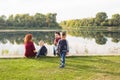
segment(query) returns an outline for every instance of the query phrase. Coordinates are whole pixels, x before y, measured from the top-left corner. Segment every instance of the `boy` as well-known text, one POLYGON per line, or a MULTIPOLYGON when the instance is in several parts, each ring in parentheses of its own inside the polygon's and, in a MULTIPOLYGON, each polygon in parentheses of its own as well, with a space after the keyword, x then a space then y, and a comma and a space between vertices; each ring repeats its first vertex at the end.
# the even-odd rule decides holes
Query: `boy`
POLYGON ((66 55, 69 51, 68 41, 66 39, 66 34, 67 33, 63 32, 61 37, 61 41, 60 39, 58 43, 57 49, 60 54, 61 60, 60 68, 64 68, 65 66, 65 59, 66 55))
POLYGON ((44 41, 41 40, 39 43, 40 48, 41 47, 37 53, 36 56, 36 58, 42 56, 46 56, 47 54, 47 49, 44 45, 44 41))

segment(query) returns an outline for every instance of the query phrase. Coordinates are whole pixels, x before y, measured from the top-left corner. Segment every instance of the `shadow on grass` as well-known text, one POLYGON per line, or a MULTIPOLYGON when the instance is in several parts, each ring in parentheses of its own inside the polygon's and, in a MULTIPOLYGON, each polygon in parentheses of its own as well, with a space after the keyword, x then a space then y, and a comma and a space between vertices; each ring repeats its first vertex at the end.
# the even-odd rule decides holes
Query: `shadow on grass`
MULTIPOLYGON (((113 68, 118 68, 118 71, 120 67, 120 63, 115 62, 114 59, 112 62, 112 57, 109 61, 108 57, 104 57, 103 59, 103 57, 95 56, 69 56, 71 57, 67 57, 66 60, 66 65, 65 69, 67 70, 71 70, 75 71, 73 70, 80 72, 82 71, 87 72, 101 73, 110 75, 119 76, 120 74, 120 72, 117 71, 117 72, 110 70, 111 68, 109 68, 111 66, 107 65, 108 64, 113 65, 112 69, 113 68), (100 64, 103 64, 104 67, 103 68, 100 66, 103 66, 100 64), (103 69, 105 68, 108 68, 107 70, 103 69), (96 65, 98 66, 95 66, 96 65)), ((36 58, 14 58, 14 59, 33 60, 38 61, 42 61, 50 63, 57 64, 59 65, 60 61, 60 57, 51 57, 45 56, 47 57, 42 57, 38 58, 34 59, 36 58)), ((9 58, 8 59, 9 61, 9 58)))
MULTIPOLYGON (((74 64, 74 62, 78 63, 83 62, 88 62, 97 63, 100 62, 98 63, 109 64, 120 65, 120 63, 119 62, 111 61, 113 60, 103 59, 103 57, 108 58, 111 56, 72 56, 70 57, 68 57, 69 62, 73 62, 74 64)), ((114 56, 112 56, 112 57, 116 57, 114 56)))
MULTIPOLYGON (((98 65, 98 64, 104 64, 105 65, 110 64, 114 66, 114 68, 119 68, 120 66, 120 64, 116 62, 110 61, 112 60, 102 59, 102 57, 97 57, 87 56, 83 56, 81 57, 69 57, 68 59, 69 63, 67 64, 68 68, 66 69, 71 69, 79 71, 83 70, 88 72, 92 72, 99 73, 108 74, 116 76, 119 76, 120 74, 120 72, 115 72, 111 70, 108 70, 110 71, 100 68, 102 69, 98 68, 101 67, 98 65), (97 65, 98 66, 99 66, 99 67, 95 67, 97 66, 94 66, 94 64, 97 64, 97 65), (93 66, 92 65, 93 63, 93 66)), ((110 65, 106 66, 103 67, 107 68, 110 67, 108 66, 110 65)))
POLYGON ((60 59, 59 57, 53 57, 47 56, 44 56, 37 58, 34 60, 41 61, 52 63, 57 63, 61 60, 60 59))
MULTIPOLYGON (((100 69, 99 68, 94 66, 93 64, 93 66, 88 64, 90 63, 94 64, 92 63, 103 64, 111 64, 115 66, 117 66, 117 68, 118 68, 120 64, 112 61, 111 60, 103 59, 101 58, 103 57, 98 57, 84 56, 78 56, 80 57, 76 56, 70 56, 72 57, 67 57, 66 60, 66 66, 68 67, 64 68, 68 70, 73 70, 81 72, 82 71, 90 72, 99 73, 107 74, 111 75, 118 76, 120 75, 120 72, 114 72, 109 70, 108 72, 108 70, 100 69)), ((59 57, 42 57, 35 60, 41 60, 46 62, 55 63, 59 63, 60 59, 59 57)), ((106 68, 109 67, 108 65, 106 68)))

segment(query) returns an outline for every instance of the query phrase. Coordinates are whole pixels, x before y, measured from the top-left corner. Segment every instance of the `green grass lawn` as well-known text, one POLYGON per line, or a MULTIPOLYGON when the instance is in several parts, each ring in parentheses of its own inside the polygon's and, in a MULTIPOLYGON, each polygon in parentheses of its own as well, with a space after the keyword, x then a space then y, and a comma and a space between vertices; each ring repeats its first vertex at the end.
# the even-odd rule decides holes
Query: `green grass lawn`
POLYGON ((59 57, 44 57, 36 59, 29 59, 25 58, 15 59, 0 59, 0 80, 120 80, 120 56, 81 56, 79 57, 67 57, 66 60, 66 67, 62 69, 60 68, 59 67, 59 61, 60 61, 59 57))

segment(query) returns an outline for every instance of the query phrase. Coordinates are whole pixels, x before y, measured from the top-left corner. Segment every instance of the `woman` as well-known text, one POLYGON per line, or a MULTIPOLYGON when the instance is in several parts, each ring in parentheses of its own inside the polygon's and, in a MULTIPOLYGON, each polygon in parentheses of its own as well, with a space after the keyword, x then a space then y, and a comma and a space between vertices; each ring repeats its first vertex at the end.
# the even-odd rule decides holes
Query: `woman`
POLYGON ((35 57, 36 54, 35 47, 32 41, 32 34, 27 34, 24 39, 25 51, 25 56, 28 57, 35 57))

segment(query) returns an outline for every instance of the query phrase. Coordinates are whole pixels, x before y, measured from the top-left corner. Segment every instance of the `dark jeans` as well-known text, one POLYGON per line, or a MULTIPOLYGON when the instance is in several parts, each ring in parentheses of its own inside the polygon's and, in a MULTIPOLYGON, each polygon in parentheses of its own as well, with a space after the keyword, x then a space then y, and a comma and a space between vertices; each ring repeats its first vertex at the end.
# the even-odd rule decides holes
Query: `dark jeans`
POLYGON ((61 66, 65 66, 65 62, 66 52, 62 52, 60 53, 61 61, 61 66))
POLYGON ((57 48, 57 46, 54 46, 53 49, 53 55, 55 56, 57 56, 55 55, 60 56, 60 53, 58 53, 57 48))
POLYGON ((53 46, 53 55, 56 56, 56 46, 53 46))

